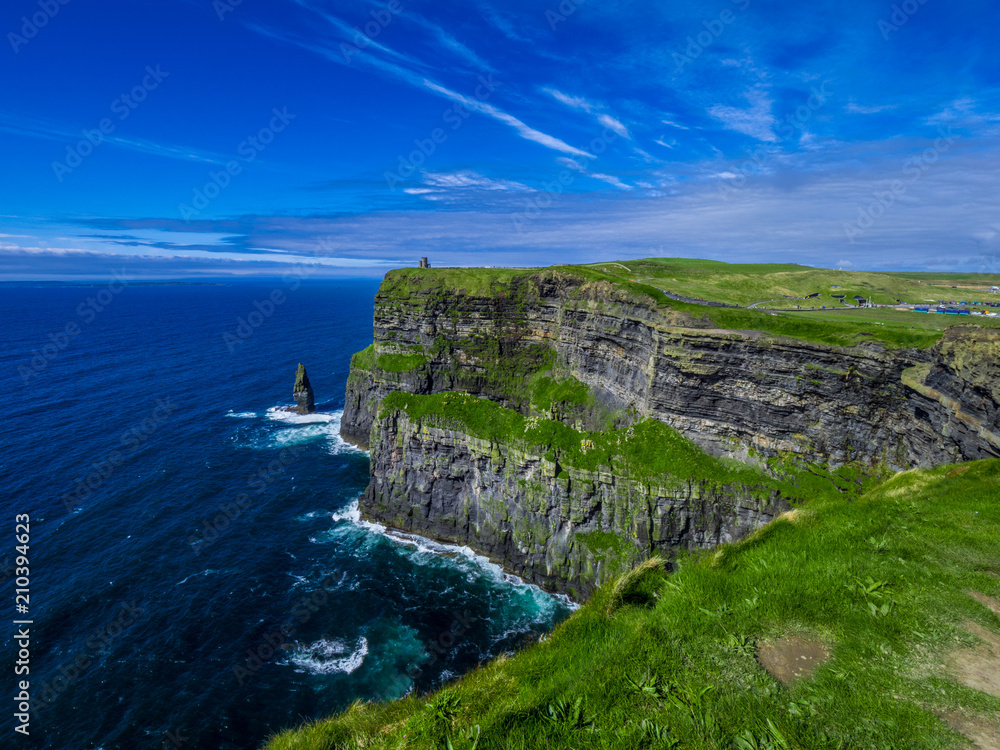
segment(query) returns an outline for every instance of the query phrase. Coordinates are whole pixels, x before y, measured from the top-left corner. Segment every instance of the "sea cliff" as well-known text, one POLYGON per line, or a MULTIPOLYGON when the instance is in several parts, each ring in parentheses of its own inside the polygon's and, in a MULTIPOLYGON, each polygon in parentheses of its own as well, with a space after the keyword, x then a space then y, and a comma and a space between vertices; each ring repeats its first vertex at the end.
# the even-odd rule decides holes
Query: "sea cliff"
POLYGON ((887 471, 1000 455, 1000 394, 996 385, 1000 333, 975 329, 951 329, 929 348, 898 346, 861 331, 833 345, 806 327, 804 335, 783 335, 765 313, 745 314, 742 328, 722 328, 694 306, 677 303, 655 289, 574 267, 547 271, 403 270, 388 273, 376 297, 374 345, 353 357, 342 424, 342 436, 371 449, 371 481, 362 504, 363 513, 381 522, 470 545, 532 581, 581 596, 643 557, 737 539, 812 492, 853 492, 887 471), (603 465, 581 453, 581 445, 633 441, 623 453, 605 444, 603 465), (687 457, 657 464, 658 451, 687 457), (437 394, 465 394, 430 401, 437 394))

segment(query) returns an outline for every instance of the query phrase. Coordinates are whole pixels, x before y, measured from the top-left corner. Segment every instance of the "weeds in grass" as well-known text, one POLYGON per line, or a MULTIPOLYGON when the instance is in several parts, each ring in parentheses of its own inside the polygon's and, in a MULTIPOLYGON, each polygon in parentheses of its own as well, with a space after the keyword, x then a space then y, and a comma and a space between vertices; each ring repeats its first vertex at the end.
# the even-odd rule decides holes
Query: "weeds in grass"
POLYGON ((727 649, 740 656, 750 656, 754 654, 755 645, 753 641, 745 635, 739 634, 729 634, 724 642, 727 649))
POLYGON ((592 732, 596 730, 595 717, 586 713, 583 706, 583 698, 581 695, 574 703, 559 697, 554 703, 549 703, 540 713, 541 717, 546 721, 565 728, 592 732))
POLYGON ((667 695, 668 701, 681 711, 689 720, 696 734, 706 738, 715 735, 716 725, 716 718, 708 699, 715 690, 715 686, 709 685, 697 689, 685 686, 670 685, 667 695))
POLYGON ((886 551, 889 545, 887 538, 877 539, 873 536, 868 537, 868 543, 874 551, 878 553, 886 551))
POLYGON ((896 603, 889 593, 887 581, 876 581, 867 575, 863 580, 855 577, 849 587, 849 589, 861 595, 865 600, 870 613, 874 617, 885 617, 892 613, 896 603))
POLYGON ((637 680, 630 677, 626 676, 626 683, 635 691, 644 696, 652 698, 659 701, 664 701, 669 697, 670 685, 657 674, 651 674, 647 672, 643 677, 637 680))
POLYGON ((461 700, 459 696, 453 693, 447 691, 438 694, 434 699, 427 704, 427 708, 431 716, 434 723, 439 727, 445 729, 450 728, 453 724, 459 713, 461 705, 461 700))
POLYGON ((776 726, 771 719, 766 719, 766 728, 762 733, 756 734, 748 729, 733 739, 736 750, 791 750, 791 746, 788 741, 776 726))
POLYGON ((481 736, 481 728, 478 724, 459 735, 454 742, 450 736, 445 737, 444 746, 445 750, 477 750, 481 736))
POLYGON ((680 741, 674 737, 668 728, 650 720, 645 719, 638 725, 644 739, 654 748, 658 750, 672 750, 679 747, 680 741))

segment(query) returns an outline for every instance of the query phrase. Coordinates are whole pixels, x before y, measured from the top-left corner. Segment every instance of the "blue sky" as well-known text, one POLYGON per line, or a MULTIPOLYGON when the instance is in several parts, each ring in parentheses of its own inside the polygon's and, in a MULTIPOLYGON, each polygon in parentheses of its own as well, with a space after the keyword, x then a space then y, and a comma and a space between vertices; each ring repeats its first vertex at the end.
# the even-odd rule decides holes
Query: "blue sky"
POLYGON ((1000 272, 1000 57, 995 51, 1000 9, 986 0, 884 2, 748 0, 679 3, 499 0, 356 2, 336 0, 168 0, 146 3, 99 0, 8 0, 0 14, 0 156, 0 278, 101 277, 118 268, 148 278, 274 274, 291 264, 309 263, 328 275, 377 275, 427 254, 435 265, 534 265, 656 255, 802 263, 829 267, 1000 272))

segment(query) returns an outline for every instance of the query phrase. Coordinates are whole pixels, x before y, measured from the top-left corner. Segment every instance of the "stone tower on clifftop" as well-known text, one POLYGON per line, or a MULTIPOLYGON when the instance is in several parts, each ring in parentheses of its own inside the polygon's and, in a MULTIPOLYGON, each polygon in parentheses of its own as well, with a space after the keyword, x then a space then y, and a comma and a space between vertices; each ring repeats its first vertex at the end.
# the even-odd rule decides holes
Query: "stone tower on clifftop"
POLYGON ((295 383, 293 390, 293 395, 296 401, 296 411, 300 414, 310 414, 315 412, 314 395, 304 365, 300 363, 298 366, 295 383))

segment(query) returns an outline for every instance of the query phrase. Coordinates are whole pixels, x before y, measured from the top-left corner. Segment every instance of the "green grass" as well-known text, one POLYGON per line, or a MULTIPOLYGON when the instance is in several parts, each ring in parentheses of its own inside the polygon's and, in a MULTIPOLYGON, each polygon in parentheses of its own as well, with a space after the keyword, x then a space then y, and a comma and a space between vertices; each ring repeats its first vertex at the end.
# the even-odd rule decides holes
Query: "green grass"
POLYGON ((670 306, 694 316, 700 315, 714 326, 719 328, 740 330, 756 330, 779 336, 788 337, 815 343, 839 346, 855 346, 865 341, 874 340, 888 348, 928 348, 942 336, 939 331, 905 328, 901 329, 883 325, 876 325, 874 321, 863 321, 847 318, 841 319, 832 313, 824 318, 805 313, 770 313, 748 309, 713 308, 684 303, 672 302, 670 306))
MULTIPOLYGON (((1000 275, 976 274, 954 274, 954 280, 947 279, 948 274, 889 273, 823 269, 787 264, 731 264, 715 261, 672 258, 652 258, 632 261, 589 264, 589 268, 635 280, 685 296, 720 301, 743 306, 771 300, 783 304, 802 304, 801 300, 786 300, 785 297, 804 297, 818 292, 817 305, 840 304, 830 296, 844 294, 848 300, 859 294, 878 304, 892 304, 899 298, 905 302, 920 302, 954 297, 950 285, 963 283, 980 291, 976 299, 999 300, 1000 295, 990 295, 987 290, 992 285, 1000 285, 1000 275)), ((971 294, 973 288, 964 290, 971 294)))
POLYGON ((964 743, 933 712, 958 709, 985 716, 1000 713, 1000 699, 962 686, 943 669, 949 651, 975 643, 960 624, 970 621, 1000 633, 1000 620, 964 592, 971 589, 1000 598, 1000 513, 1000 460, 900 474, 858 500, 817 499, 791 518, 783 518, 740 543, 683 559, 669 576, 651 564, 604 588, 544 640, 510 658, 498 658, 463 676, 437 693, 385 703, 356 704, 342 714, 272 738, 266 750, 403 749, 453 749, 678 748, 689 750, 764 748, 959 749, 964 743), (811 677, 785 686, 771 678, 753 657, 757 644, 789 633, 817 639, 828 645, 833 657, 811 677))
POLYGON ((376 364, 375 344, 374 343, 352 355, 351 364, 351 371, 360 370, 370 371, 374 369, 376 364))
POLYGON ((839 322, 856 322, 870 326, 879 323, 888 326, 930 331, 942 330, 957 325, 976 325, 986 327, 1000 327, 1000 317, 992 318, 981 316, 964 316, 929 313, 919 313, 882 308, 860 308, 831 311, 792 312, 781 312, 780 316, 802 319, 812 319, 839 322))
POLYGON ((425 355, 417 353, 408 354, 398 353, 387 353, 378 355, 376 362, 379 369, 389 372, 400 373, 412 371, 427 363, 428 359, 425 355))

